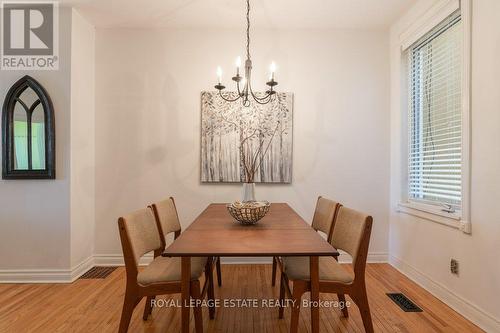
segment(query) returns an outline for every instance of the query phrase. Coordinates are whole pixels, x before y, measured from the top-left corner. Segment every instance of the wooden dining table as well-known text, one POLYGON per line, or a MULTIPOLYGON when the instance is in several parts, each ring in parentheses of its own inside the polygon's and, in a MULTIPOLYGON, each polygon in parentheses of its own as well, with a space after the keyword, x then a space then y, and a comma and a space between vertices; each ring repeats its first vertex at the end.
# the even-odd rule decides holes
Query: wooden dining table
POLYGON ((311 328, 313 333, 318 333, 319 327, 319 256, 338 256, 338 252, 306 222, 286 203, 272 203, 268 214, 255 225, 242 225, 235 221, 229 214, 224 204, 213 204, 209 205, 194 221, 165 251, 163 255, 170 257, 181 257, 181 291, 182 313, 181 318, 182 332, 189 333, 190 311, 189 303, 190 297, 191 257, 262 257, 285 256, 310 256, 311 300, 311 328))

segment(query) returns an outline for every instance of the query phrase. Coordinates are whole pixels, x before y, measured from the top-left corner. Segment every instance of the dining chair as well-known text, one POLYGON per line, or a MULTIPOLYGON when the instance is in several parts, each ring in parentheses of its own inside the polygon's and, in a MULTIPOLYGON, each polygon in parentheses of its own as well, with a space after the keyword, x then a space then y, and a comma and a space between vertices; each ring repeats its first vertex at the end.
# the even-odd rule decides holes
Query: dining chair
MULTIPOLYGON (((312 224, 312 228, 317 231, 323 232, 326 236, 329 243, 331 238, 331 233, 333 229, 334 222, 341 204, 323 197, 319 196, 317 200, 315 211, 313 217, 312 224)), ((273 257, 272 276, 272 286, 275 286, 277 266, 282 264, 281 258, 277 257, 273 257)))
MULTIPOLYGON (((127 281, 124 301, 119 329, 121 333, 127 332, 133 311, 142 298, 149 297, 145 307, 143 319, 147 317, 151 312, 152 306, 150 298, 157 295, 181 293, 181 258, 169 258, 160 256, 162 249, 162 244, 154 215, 151 209, 145 208, 119 218, 118 223, 120 237, 124 256, 127 281), (138 264, 140 257, 152 251, 157 255, 148 266, 139 271, 138 264)), ((209 261, 204 258, 192 258, 191 271, 191 296, 195 299, 202 299, 206 293, 208 276, 202 291, 200 289, 200 284, 199 280, 205 267, 205 274, 212 272, 209 261)), ((194 308, 195 323, 197 332, 202 332, 202 310, 199 306, 194 308)))
MULTIPOLYGON (((169 198, 160 202, 153 204, 149 206, 154 212, 158 227, 160 231, 160 236, 163 248, 163 252, 166 246, 166 235, 173 232, 174 234, 174 240, 180 235, 181 231, 181 227, 179 218, 175 203, 174 197, 169 197, 169 198)), ((220 261, 220 257, 215 257, 213 260, 213 266, 215 266, 217 276, 218 286, 222 286, 221 266, 220 261)))
MULTIPOLYGON (((148 206, 153 212, 159 233, 161 244, 161 250, 154 254, 155 257, 161 255, 165 250, 167 243, 167 236, 173 233, 173 240, 177 239, 180 235, 182 230, 174 198, 170 196, 169 198, 152 204, 148 206)), ((214 299, 213 270, 214 264, 216 264, 215 259, 211 258, 207 258, 207 269, 211 269, 208 273, 206 270, 206 276, 208 280, 207 295, 209 299, 214 299)), ((210 306, 209 311, 210 320, 215 318, 215 308, 210 306)), ((154 299, 154 296, 149 296, 147 304, 151 304, 151 300, 154 299)), ((147 319, 148 314, 145 308, 144 319, 147 319)), ((151 308, 147 310, 151 313, 151 308)))
MULTIPOLYGON (((365 331, 371 333, 373 328, 365 284, 365 269, 372 225, 372 217, 342 206, 339 210, 333 230, 330 242, 332 246, 348 253, 352 258, 353 272, 346 270, 332 257, 319 257, 319 292, 326 293, 348 294, 358 307, 360 311, 365 331)), ((293 303, 291 317, 290 332, 297 333, 302 295, 311 289, 310 284, 309 257, 283 257, 283 261, 280 288, 280 304, 283 304, 285 293, 292 298, 293 303), (290 289, 289 282, 292 282, 293 290, 290 289)), ((284 307, 280 307, 279 312, 279 318, 283 318, 284 307)), ((348 311, 342 311, 344 316, 348 317, 348 311)))

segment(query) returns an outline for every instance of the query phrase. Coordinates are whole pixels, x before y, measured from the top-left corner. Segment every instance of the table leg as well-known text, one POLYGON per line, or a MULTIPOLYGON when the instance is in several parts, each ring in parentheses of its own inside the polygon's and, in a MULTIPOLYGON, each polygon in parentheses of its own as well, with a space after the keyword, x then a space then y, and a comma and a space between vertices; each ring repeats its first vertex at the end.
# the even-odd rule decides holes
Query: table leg
POLYGON ((209 305, 209 318, 214 320, 215 316, 215 304, 212 302, 215 302, 214 291, 213 267, 214 261, 214 257, 209 257, 208 260, 208 271, 207 276, 209 285, 208 286, 207 297, 208 299, 212 304, 209 305))
POLYGON ((181 325, 183 333, 189 333, 190 309, 190 291, 191 269, 191 257, 181 257, 181 298, 182 306, 181 325))
POLYGON ((310 256, 310 276, 311 290, 310 294, 311 306, 311 333, 319 333, 319 256, 310 256))

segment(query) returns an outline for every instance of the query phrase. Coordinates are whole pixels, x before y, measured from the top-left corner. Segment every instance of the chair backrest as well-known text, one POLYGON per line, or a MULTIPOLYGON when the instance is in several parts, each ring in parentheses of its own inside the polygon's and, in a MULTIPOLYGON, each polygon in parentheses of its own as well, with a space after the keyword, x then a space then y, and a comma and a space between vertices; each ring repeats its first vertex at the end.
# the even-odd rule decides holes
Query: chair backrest
POLYGON ((160 235, 161 242, 163 247, 167 246, 166 245, 166 236, 174 231, 176 239, 179 236, 181 231, 181 227, 178 216, 176 208, 174 199, 171 197, 167 199, 159 202, 154 203, 150 206, 154 214, 160 235))
POLYGON ((372 225, 372 217, 346 207, 342 206, 339 210, 332 233, 331 244, 336 248, 344 251, 352 256, 354 270, 357 277, 360 273, 363 277, 365 268, 372 225))
POLYGON ((332 226, 333 226, 340 204, 334 201, 319 196, 317 202, 312 222, 312 228, 317 231, 320 231, 326 234, 328 241, 331 239, 332 226))
POLYGON ((155 251, 161 248, 161 241, 155 219, 152 211, 148 208, 145 208, 119 218, 118 223, 125 262, 127 272, 127 276, 133 277, 137 275, 137 268, 140 258, 145 254, 152 251, 155 251))

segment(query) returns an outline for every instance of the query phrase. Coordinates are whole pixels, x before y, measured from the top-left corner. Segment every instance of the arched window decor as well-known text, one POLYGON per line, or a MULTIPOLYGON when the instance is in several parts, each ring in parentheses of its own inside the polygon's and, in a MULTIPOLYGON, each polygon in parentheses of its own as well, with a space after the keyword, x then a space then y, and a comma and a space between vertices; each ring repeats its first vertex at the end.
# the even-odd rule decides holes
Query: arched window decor
POLYGON ((14 84, 8 92, 3 105, 2 116, 2 179, 55 179, 55 131, 53 107, 49 96, 45 90, 36 80, 29 76, 25 76, 14 84))

